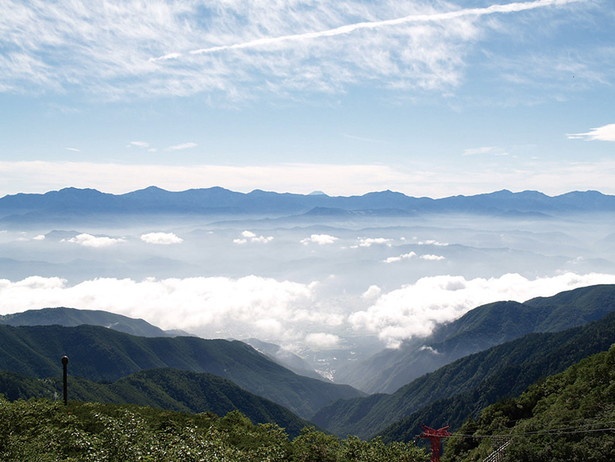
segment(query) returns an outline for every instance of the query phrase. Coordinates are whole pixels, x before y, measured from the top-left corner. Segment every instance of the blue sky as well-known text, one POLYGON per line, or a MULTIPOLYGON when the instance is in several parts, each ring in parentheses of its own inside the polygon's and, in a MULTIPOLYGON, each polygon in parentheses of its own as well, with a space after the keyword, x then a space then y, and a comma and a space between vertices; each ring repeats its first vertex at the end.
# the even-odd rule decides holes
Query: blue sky
POLYGON ((615 195, 615 2, 611 0, 493 0, 419 1, 316 0, 100 1, 4 1, 0 5, 0 195, 22 192, 43 192, 68 186, 89 187, 116 194, 153 185, 172 190, 217 186, 245 192, 256 189, 305 193, 318 189, 337 196, 389 189, 416 196, 440 197, 457 194, 474 194, 506 188, 515 191, 534 189, 553 195, 573 190, 595 189, 615 195))

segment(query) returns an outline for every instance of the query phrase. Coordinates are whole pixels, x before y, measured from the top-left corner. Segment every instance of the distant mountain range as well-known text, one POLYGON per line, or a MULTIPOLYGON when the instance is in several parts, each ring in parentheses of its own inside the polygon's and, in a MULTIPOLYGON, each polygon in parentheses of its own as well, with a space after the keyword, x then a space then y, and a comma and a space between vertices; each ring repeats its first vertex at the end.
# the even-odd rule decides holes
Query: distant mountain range
POLYGON ((153 186, 145 189, 118 195, 104 193, 91 189, 68 188, 43 194, 24 194, 8 195, 0 199, 0 222, 5 224, 68 220, 96 215, 135 215, 140 216, 152 214, 286 216, 329 217, 354 215, 365 216, 410 216, 423 213, 469 213, 511 216, 528 215, 535 216, 584 212, 615 212, 615 196, 605 195, 596 191, 574 192, 552 197, 536 191, 527 191, 515 193, 506 190, 471 196, 456 196, 438 199, 412 197, 393 191, 372 192, 359 196, 329 196, 325 194, 301 194, 279 193, 256 190, 246 194, 232 191, 218 187, 171 192, 153 186))

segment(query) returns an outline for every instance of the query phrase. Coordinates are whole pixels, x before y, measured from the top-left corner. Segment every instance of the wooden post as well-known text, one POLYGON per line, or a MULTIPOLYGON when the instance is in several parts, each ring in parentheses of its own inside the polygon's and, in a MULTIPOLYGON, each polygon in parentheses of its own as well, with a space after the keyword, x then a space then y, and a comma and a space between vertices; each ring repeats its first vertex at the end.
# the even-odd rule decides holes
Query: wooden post
POLYGON ((64 405, 67 405, 68 399, 68 388, 67 373, 68 357, 64 355, 61 359, 61 360, 63 367, 63 395, 64 405))

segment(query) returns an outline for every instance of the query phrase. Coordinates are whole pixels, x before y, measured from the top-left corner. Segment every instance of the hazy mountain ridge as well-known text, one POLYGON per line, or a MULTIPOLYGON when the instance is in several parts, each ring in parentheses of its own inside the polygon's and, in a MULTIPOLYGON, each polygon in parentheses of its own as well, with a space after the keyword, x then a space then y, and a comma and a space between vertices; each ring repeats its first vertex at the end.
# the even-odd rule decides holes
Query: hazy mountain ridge
POLYGON ((211 373, 230 380, 248 391, 273 401, 304 417, 308 417, 325 405, 341 398, 360 396, 360 392, 347 385, 338 385, 298 375, 272 361, 246 344, 238 341, 209 340, 193 337, 158 337, 150 338, 133 336, 101 327, 85 325, 74 327, 48 326, 32 326, 16 327, 0 325, 0 335, 3 339, 0 349, 0 369, 28 376, 42 378, 61 375, 60 357, 65 354, 70 357, 71 374, 96 381, 112 382, 141 370, 167 368, 211 373))
POLYGON ((299 356, 285 349, 278 345, 262 341, 251 337, 250 339, 241 340, 254 348, 282 366, 300 375, 327 381, 327 379, 311 368, 308 362, 304 360, 299 356))
POLYGON ((184 333, 166 331, 141 319, 136 319, 100 310, 83 310, 61 307, 45 308, 38 310, 28 310, 24 312, 5 315, 0 315, 0 324, 15 326, 27 326, 58 325, 66 327, 72 327, 82 325, 93 325, 105 327, 132 335, 146 337, 172 337, 180 335, 189 335, 184 333))
POLYGON ((573 192, 557 196, 549 196, 533 190, 515 193, 506 190, 471 196, 455 196, 437 199, 413 197, 390 191, 373 192, 358 196, 338 196, 280 193, 255 190, 249 193, 240 193, 217 187, 173 192, 153 187, 118 195, 110 194, 91 189, 67 188, 42 194, 24 194, 8 195, 0 199, 0 220, 7 222, 30 222, 71 217, 77 214, 131 214, 135 215, 166 214, 271 215, 277 216, 310 214, 323 215, 355 213, 382 215, 405 215, 417 213, 472 213, 504 215, 588 212, 615 212, 615 196, 605 195, 597 191, 573 192))
POLYGON ((615 341, 615 314, 611 313, 605 318, 586 325, 555 333, 534 333, 475 354, 467 356, 409 383, 392 394, 378 394, 363 398, 339 401, 322 409, 311 419, 318 425, 339 435, 354 434, 367 438, 380 433, 389 440, 410 440, 416 435, 421 423, 426 421, 434 426, 449 424, 457 427, 468 417, 500 399, 518 395, 537 380, 559 372, 585 357, 608 349, 615 341))
POLYGON ((409 340, 396 350, 384 350, 367 360, 340 371, 337 377, 338 381, 352 384, 369 393, 381 392, 392 393, 399 388, 426 373, 431 372, 457 359, 533 332, 555 332, 596 320, 615 310, 615 285, 597 285, 563 292, 551 297, 542 297, 529 300, 523 303, 508 301, 495 302, 475 308, 451 323, 440 325, 430 337, 409 340))

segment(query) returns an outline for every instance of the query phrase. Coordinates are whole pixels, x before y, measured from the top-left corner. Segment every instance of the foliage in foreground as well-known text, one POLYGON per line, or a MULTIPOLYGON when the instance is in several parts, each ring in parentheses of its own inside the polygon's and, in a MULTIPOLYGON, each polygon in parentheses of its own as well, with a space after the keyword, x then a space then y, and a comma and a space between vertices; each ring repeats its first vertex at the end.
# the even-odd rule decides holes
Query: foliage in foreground
POLYGON ((485 409, 477 420, 470 420, 463 425, 457 434, 448 441, 445 447, 445 461, 480 461, 493 450, 494 443, 512 440, 503 461, 528 462, 557 461, 580 462, 610 462, 615 460, 615 345, 610 350, 590 357, 574 365, 562 373, 552 376, 533 386, 518 398, 502 401, 485 409), (491 437, 501 435, 501 439, 491 437))
POLYGON ((412 462, 425 460, 425 452, 414 446, 400 442, 385 444, 381 440, 363 441, 355 437, 342 440, 308 427, 292 440, 283 429, 273 424, 254 424, 241 413, 234 411, 221 418, 211 413, 197 414, 186 414, 129 405, 115 405, 96 403, 72 403, 67 406, 47 400, 8 401, 0 397, 0 461, 77 462, 185 461, 272 462, 278 461, 301 462, 375 462, 384 461, 412 462))

